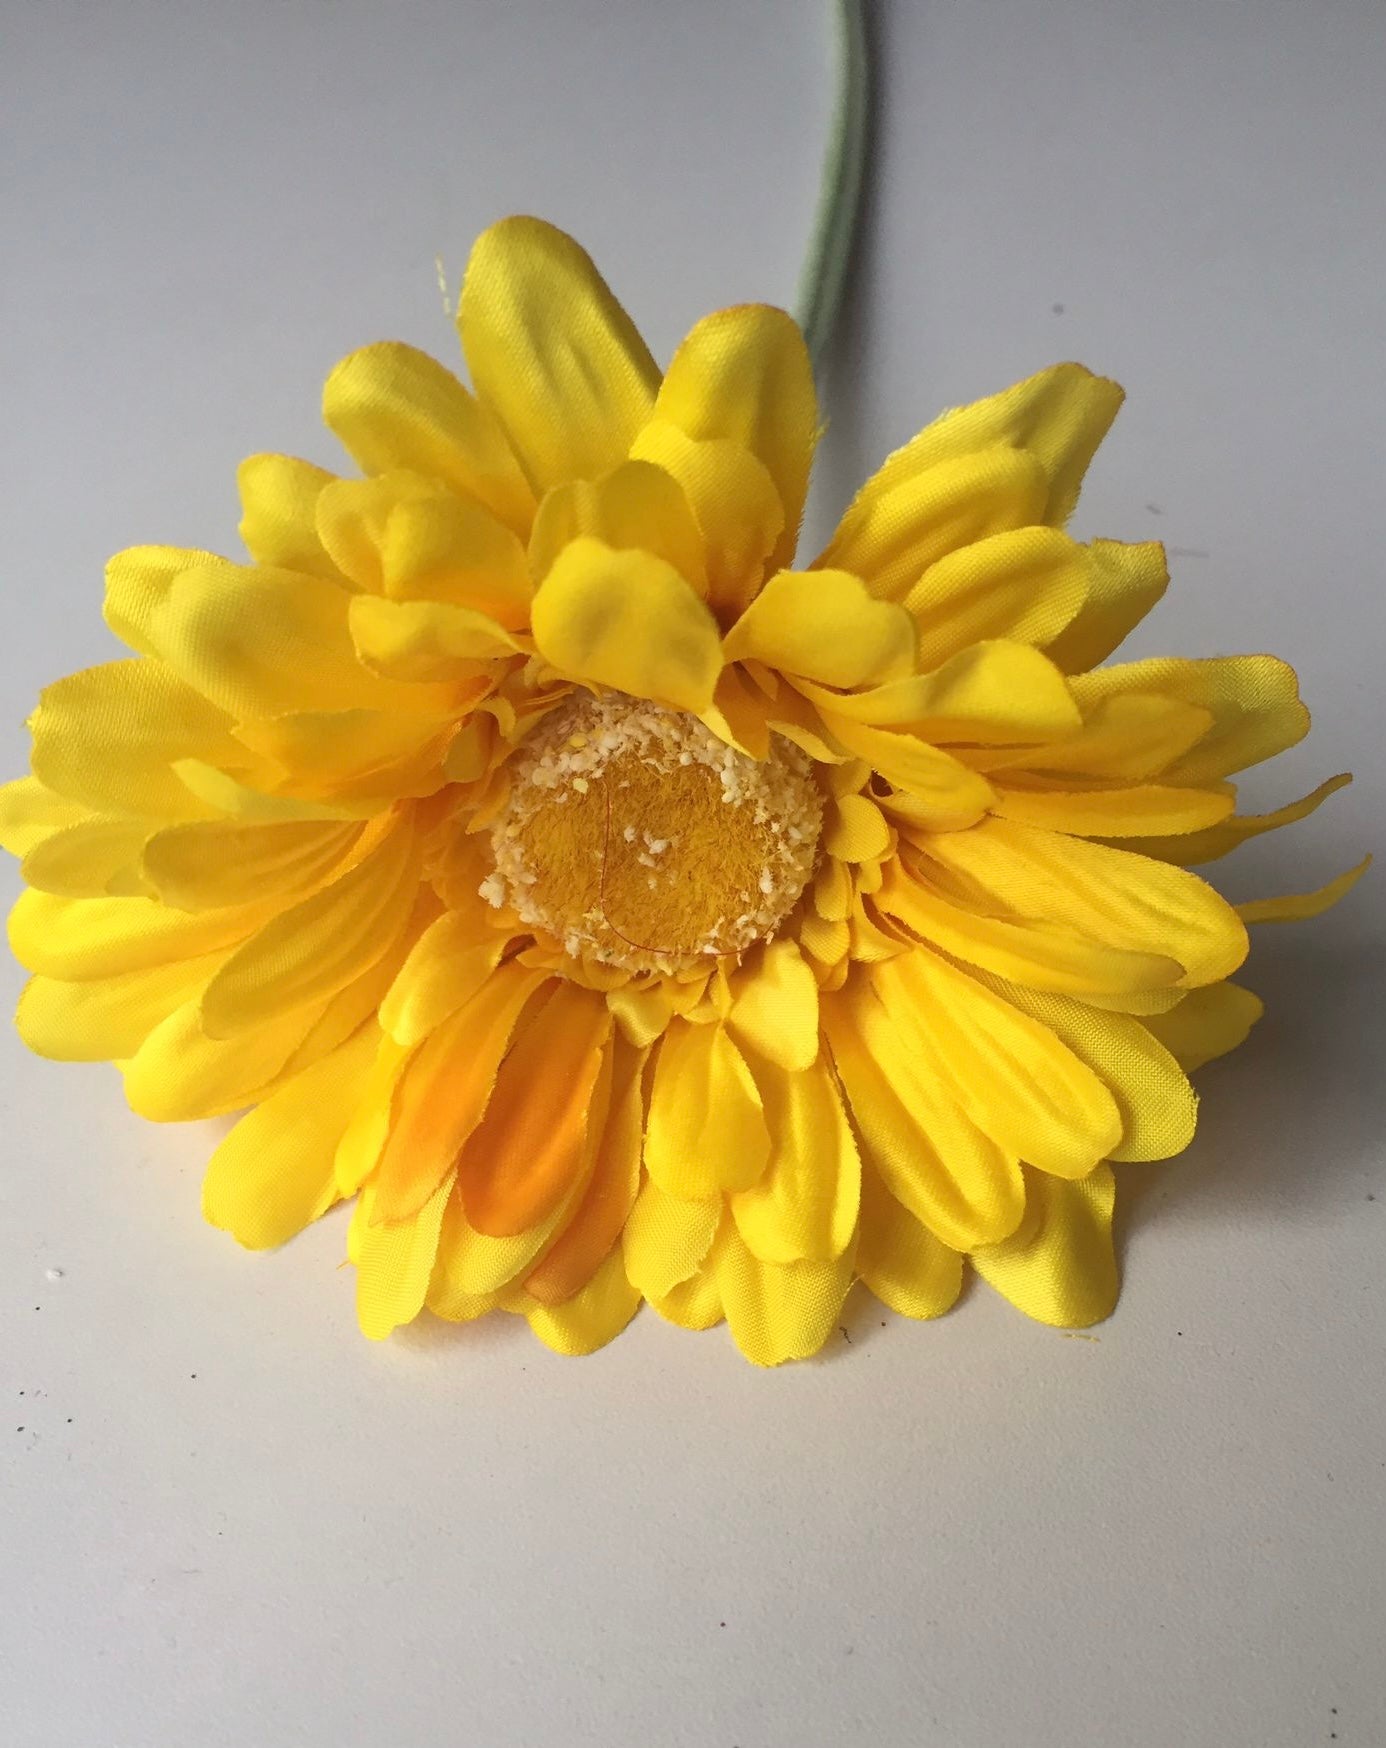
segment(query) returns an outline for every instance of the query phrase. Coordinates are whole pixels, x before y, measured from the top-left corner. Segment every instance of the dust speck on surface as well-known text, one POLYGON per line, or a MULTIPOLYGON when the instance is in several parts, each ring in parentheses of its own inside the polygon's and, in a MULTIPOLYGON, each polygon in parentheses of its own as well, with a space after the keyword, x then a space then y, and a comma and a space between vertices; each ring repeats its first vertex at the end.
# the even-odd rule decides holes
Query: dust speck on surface
POLYGON ((64 1271, 59 1267, 48 1267, 45 1272, 45 1278, 52 1283, 62 1279, 64 1275, 64 1271))
POLYGON ((1056 302, 1051 306, 1053 315, 1064 315, 1066 306, 1061 302, 1056 302))
POLYGON ((1161 515, 1164 513, 1161 506, 1153 502, 1147 502, 1145 506, 1148 512, 1154 515, 1161 515))

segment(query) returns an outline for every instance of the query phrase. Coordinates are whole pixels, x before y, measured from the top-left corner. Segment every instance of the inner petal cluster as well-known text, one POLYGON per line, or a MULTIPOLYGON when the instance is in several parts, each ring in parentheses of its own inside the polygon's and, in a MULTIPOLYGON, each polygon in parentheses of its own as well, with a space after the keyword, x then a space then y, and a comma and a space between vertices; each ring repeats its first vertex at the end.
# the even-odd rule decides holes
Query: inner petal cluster
POLYGON ((675 971, 741 952, 776 933, 796 905, 816 866, 824 804, 807 755, 777 737, 767 758, 758 761, 725 744, 695 717, 614 692, 576 697, 549 715, 512 761, 510 793, 490 832, 495 868, 480 890, 496 907, 509 906, 524 923, 557 939, 568 954, 636 972, 675 971))

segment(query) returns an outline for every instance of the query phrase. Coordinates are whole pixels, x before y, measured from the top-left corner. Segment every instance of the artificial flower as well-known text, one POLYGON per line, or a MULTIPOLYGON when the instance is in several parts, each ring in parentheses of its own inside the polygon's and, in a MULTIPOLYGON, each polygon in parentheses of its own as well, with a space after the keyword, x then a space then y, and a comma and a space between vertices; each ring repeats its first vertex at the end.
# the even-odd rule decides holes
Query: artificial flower
POLYGON ((1195 1131, 1189 1071, 1243 1041, 1261 1004, 1231 979, 1247 953, 1247 922, 1316 913, 1348 887, 1236 908, 1190 869, 1312 811, 1345 777, 1272 814, 1239 815, 1231 776, 1297 742, 1309 725, 1291 668, 1268 655, 1103 664, 1167 586, 1158 544, 1078 543, 1063 530, 1121 390, 1075 365, 1061 365, 928 426, 863 485, 822 554, 799 567, 794 551, 820 419, 808 355, 794 321, 768 306, 726 308, 696 325, 663 374, 584 252, 553 227, 520 217, 482 235, 466 273, 458 320, 472 388, 409 345, 368 345, 328 377, 323 413, 361 475, 261 454, 240 469, 246 562, 161 545, 124 551, 108 567, 105 618, 133 654, 49 686, 33 718, 32 773, 3 791, 4 842, 24 860, 10 940, 29 972, 17 1025, 42 1055, 118 1063, 133 1110, 161 1122, 245 1112, 216 1149, 204 1184, 205 1215, 249 1247, 279 1245, 342 1198, 357 1198, 348 1238, 362 1329, 377 1338, 429 1308, 446 1319, 515 1311, 556 1350, 587 1353, 617 1335, 642 1301, 689 1329, 725 1321, 744 1354, 765 1364, 818 1351, 855 1280, 908 1317, 936 1317, 957 1298, 966 1265, 1035 1319, 1085 1326, 1114 1305, 1113 1168, 1179 1153, 1195 1131))

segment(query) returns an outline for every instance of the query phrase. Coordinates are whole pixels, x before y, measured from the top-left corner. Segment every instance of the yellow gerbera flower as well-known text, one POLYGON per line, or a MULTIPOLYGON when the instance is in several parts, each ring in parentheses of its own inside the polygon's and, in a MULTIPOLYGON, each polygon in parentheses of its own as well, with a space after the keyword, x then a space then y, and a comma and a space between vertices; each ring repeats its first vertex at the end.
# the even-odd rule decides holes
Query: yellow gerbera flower
POLYGON ((455 1320, 503 1307, 564 1353, 590 1352, 622 1329, 642 1297, 688 1328, 727 1320, 742 1352, 765 1364, 817 1351, 855 1278, 907 1316, 937 1316, 958 1294, 964 1261, 1034 1318, 1085 1325, 1113 1305, 1112 1164, 1176 1154, 1194 1133, 1188 1070, 1242 1041, 1260 1004, 1229 979, 1247 953, 1246 921, 1315 913, 1347 888, 1236 909, 1187 868, 1312 811, 1343 777, 1273 815, 1237 816, 1230 775, 1295 743, 1309 726, 1291 669, 1269 656, 1101 664, 1166 588, 1160 546, 1076 542, 1063 532, 1084 472, 1122 397, 1115 385, 1066 364, 931 424, 866 483, 817 561, 792 568, 819 417, 803 338, 789 316, 759 305, 722 310, 694 327, 664 375, 578 245, 534 219, 508 219, 478 240, 458 316, 474 391, 412 347, 382 343, 352 354, 328 378, 324 416, 364 476, 340 479, 304 461, 261 454, 240 470, 248 564, 165 546, 125 551, 108 568, 107 623, 136 654, 50 686, 33 718, 32 774, 3 791, 4 836, 29 884, 10 922, 14 952, 31 972, 17 1024, 43 1055, 118 1062, 133 1109, 161 1121, 248 1110, 216 1150, 204 1185, 205 1214, 248 1246, 278 1245, 345 1195, 358 1197, 349 1237, 363 1330, 378 1337, 428 1308, 455 1320))

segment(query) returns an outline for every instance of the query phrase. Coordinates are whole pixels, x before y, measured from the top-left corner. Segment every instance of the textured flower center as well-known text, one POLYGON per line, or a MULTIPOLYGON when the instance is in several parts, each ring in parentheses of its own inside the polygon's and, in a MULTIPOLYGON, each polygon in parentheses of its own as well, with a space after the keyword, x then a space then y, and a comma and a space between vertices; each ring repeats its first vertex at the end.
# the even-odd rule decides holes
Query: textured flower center
POLYGON ((635 971, 673 968, 703 958, 737 954, 775 932, 799 899, 816 861, 824 805, 807 756, 777 738, 767 759, 756 761, 723 743, 695 718, 619 694, 577 697, 548 716, 512 761, 512 792, 491 831, 495 868, 481 892, 494 905, 509 904, 523 921, 556 937, 568 952, 635 971))

